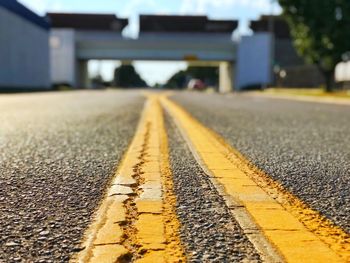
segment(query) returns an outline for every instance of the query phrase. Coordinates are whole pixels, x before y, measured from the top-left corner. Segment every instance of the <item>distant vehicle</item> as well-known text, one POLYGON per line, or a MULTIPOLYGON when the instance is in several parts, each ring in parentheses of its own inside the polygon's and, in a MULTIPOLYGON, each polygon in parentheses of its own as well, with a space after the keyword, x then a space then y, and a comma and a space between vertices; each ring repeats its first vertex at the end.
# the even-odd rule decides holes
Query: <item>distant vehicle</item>
POLYGON ((204 90, 206 87, 205 83, 202 80, 198 79, 193 79, 189 81, 188 85, 188 89, 191 90, 204 90))

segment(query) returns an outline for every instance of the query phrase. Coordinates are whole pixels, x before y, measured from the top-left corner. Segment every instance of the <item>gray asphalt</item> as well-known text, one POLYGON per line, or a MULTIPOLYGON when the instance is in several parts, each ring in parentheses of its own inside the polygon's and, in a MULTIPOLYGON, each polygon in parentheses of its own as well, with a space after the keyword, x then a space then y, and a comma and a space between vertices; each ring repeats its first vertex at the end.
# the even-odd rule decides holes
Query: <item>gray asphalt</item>
POLYGON ((180 104, 203 123, 223 136, 226 140, 243 154, 252 162, 282 184, 293 193, 350 233, 350 106, 345 106, 277 99, 273 99, 240 95, 229 95, 190 93, 178 93, 171 98, 180 104))
POLYGON ((210 182, 209 178, 199 166, 194 158, 187 145, 168 116, 167 127, 170 145, 170 161, 173 175, 174 185, 174 190, 177 197, 177 206, 176 210, 181 224, 181 232, 180 237, 184 245, 189 262, 216 262, 220 263, 229 262, 261 262, 260 258, 253 246, 247 238, 238 224, 232 217, 230 212, 223 199, 216 190, 214 185, 210 182))
POLYGON ((100 200, 119 160, 134 134, 143 105, 144 98, 137 92, 98 91, 83 92, 75 92, 11 95, 0 95, 0 102, 0 262, 66 262, 72 254, 80 249, 79 243, 92 215, 100 200))
MULTIPOLYGON (((80 250, 80 241, 119 161, 135 132, 145 99, 139 91, 116 91, 109 90, 13 95, 0 95, 0 262, 67 262, 72 254, 80 250)), ((191 93, 178 93, 172 97, 202 122, 222 135, 236 148, 255 164, 313 207, 350 232, 350 107, 252 97, 244 95, 227 95, 191 93)), ((181 223, 181 237, 191 262, 216 262, 259 261, 258 255, 226 208, 224 202, 194 159, 186 145, 168 118, 167 125, 170 138, 170 154, 174 177, 174 185, 178 203, 177 210, 181 223)))

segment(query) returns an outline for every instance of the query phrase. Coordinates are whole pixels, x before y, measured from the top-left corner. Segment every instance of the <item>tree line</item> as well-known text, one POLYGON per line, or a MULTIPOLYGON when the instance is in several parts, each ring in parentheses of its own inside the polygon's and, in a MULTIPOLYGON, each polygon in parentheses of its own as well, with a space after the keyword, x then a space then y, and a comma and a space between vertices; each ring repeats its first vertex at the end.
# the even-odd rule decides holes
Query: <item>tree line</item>
POLYGON ((326 81, 326 90, 331 91, 335 88, 334 76, 335 68, 338 63, 342 61, 343 55, 350 51, 350 0, 278 0, 283 10, 283 16, 289 24, 295 47, 299 54, 304 58, 306 62, 316 65, 322 73, 326 81))

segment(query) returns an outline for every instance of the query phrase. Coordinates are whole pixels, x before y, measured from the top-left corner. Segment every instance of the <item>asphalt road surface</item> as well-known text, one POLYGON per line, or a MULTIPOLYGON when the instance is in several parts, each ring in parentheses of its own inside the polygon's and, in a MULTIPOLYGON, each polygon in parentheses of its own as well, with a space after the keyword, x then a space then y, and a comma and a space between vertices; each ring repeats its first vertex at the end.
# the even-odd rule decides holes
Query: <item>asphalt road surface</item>
POLYGON ((345 106, 278 99, 273 99, 243 95, 228 95, 189 93, 181 93, 171 97, 203 123, 221 135, 231 144, 262 170, 266 172, 297 196, 337 224, 349 233, 350 227, 350 106, 345 106))
POLYGON ((66 262, 70 256, 79 249, 79 244, 93 212, 96 208, 114 171, 117 164, 134 134, 143 105, 144 97, 136 92, 123 92, 104 91, 100 92, 76 92, 11 95, 1 95, 0 100, 0 246, 0 262, 66 262))
MULTIPOLYGON (((210 181, 208 177, 199 166, 179 132, 172 121, 168 121, 167 126, 170 145, 170 162, 172 167, 174 182, 174 188, 177 199, 177 212, 181 225, 181 232, 180 236, 183 241, 190 262, 262 262, 255 249, 244 234, 238 223, 232 217, 224 201, 210 181)), ((170 120, 169 114, 167 119, 170 120)))
MULTIPOLYGON (((81 249, 81 240, 91 221, 93 213, 98 207, 117 166, 135 133, 145 99, 140 91, 118 91, 106 90, 10 95, 0 95, 0 262, 67 262, 72 255, 81 249)), ((225 95, 183 92, 174 94, 170 97, 204 124, 221 135, 252 162, 314 208, 350 233, 350 106, 345 106, 236 95, 225 95)), ((225 206, 224 201, 194 158, 169 117, 165 114, 169 141, 170 162, 174 178, 174 191, 177 196, 177 212, 180 223, 180 237, 191 262, 260 262, 261 258, 225 206)))

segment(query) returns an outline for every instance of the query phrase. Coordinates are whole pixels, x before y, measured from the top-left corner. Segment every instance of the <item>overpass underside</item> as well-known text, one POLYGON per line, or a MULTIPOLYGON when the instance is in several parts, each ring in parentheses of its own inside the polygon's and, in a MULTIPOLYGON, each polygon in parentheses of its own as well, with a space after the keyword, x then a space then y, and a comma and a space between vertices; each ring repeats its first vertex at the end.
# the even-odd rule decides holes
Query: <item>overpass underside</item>
POLYGON ((219 89, 222 92, 227 92, 233 90, 234 76, 234 66, 236 59, 236 46, 230 39, 219 36, 167 36, 160 37, 154 36, 141 37, 137 39, 126 39, 111 33, 76 32, 76 56, 78 68, 78 86, 86 86, 88 81, 87 66, 87 62, 92 59, 97 60, 146 61, 187 61, 189 65, 204 66, 218 66, 220 74, 219 89))
POLYGON ((204 66, 218 66, 220 70, 219 85, 220 92, 228 92, 233 89, 234 77, 234 67, 236 59, 236 45, 229 37, 215 34, 210 36, 206 35, 198 34, 183 35, 179 34, 154 36, 150 35, 145 36, 141 36, 137 39, 127 39, 118 34, 111 32, 88 31, 78 30, 69 33, 63 30, 56 29, 53 34, 61 37, 69 34, 71 45, 70 49, 72 54, 73 59, 69 62, 65 59, 61 59, 68 53, 64 48, 52 50, 54 57, 61 57, 60 65, 56 65, 55 73, 60 71, 57 68, 64 70, 70 68, 74 68, 74 73, 72 77, 75 80, 73 86, 82 87, 87 87, 89 82, 88 69, 87 64, 89 60, 110 60, 133 61, 187 61, 189 65, 204 66), (71 66, 65 64, 70 62, 71 66))

